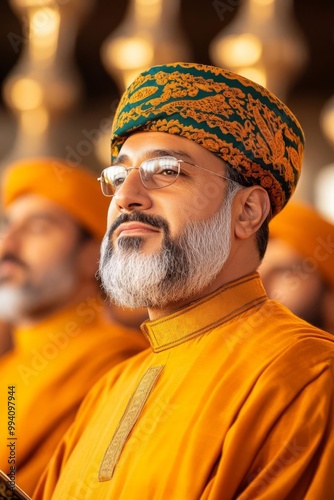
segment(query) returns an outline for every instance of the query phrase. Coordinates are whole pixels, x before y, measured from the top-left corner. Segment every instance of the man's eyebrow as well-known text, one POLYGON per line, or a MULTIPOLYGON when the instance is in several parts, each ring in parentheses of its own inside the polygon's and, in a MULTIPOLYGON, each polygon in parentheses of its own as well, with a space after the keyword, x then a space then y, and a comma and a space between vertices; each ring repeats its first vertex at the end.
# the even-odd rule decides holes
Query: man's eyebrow
MULTIPOLYGON (((41 213, 37 212, 32 214, 27 215, 24 219, 19 222, 19 226, 24 227, 31 223, 42 221, 56 226, 61 226, 62 222, 59 218, 52 214, 46 213, 41 213)), ((2 230, 7 229, 11 227, 16 225, 16 220, 11 218, 11 216, 6 214, 0 218, 0 227, 2 230)))
POLYGON ((51 222, 58 222, 58 219, 56 215, 46 212, 37 212, 30 214, 27 218, 27 220, 43 220, 51 222))
MULTIPOLYGON (((192 162, 194 161, 192 157, 183 151, 171 149, 152 149, 154 150, 149 150, 144 153, 145 159, 148 159, 158 157, 167 156, 171 156, 182 159, 186 161, 190 160, 192 162)), ((129 156, 125 154, 121 154, 114 160, 113 164, 131 163, 131 160, 129 156)))
MULTIPOLYGON (((56 215, 46 212, 35 212, 37 213, 32 213, 26 216, 26 217, 23 222, 25 224, 36 221, 42 221, 59 224, 61 223, 61 221, 56 215)), ((5 223, 10 224, 13 222, 10 217, 5 218, 5 223)))

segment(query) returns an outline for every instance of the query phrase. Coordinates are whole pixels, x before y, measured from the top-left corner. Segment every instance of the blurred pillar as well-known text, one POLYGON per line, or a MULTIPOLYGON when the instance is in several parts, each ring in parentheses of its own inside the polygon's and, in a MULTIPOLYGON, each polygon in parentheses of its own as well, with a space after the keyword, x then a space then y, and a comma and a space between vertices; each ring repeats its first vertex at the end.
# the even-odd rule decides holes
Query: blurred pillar
MULTIPOLYGON (((315 203, 320 212, 334 224, 334 162, 321 168, 316 178, 315 185, 315 203)), ((333 149, 334 149, 334 95, 325 103, 320 116, 320 122, 323 133, 333 149)))
POLYGON ((187 42, 179 26, 180 0, 131 0, 124 20, 121 24, 105 41, 101 50, 102 60, 106 68, 119 86, 121 93, 133 80, 137 74, 154 65, 184 60, 189 60, 190 50, 187 42))
POLYGON ((293 0, 243 0, 243 2, 237 1, 236 5, 240 4, 238 11, 233 21, 216 36, 211 43, 209 51, 212 61, 217 65, 235 72, 249 78, 266 87, 284 101, 289 88, 303 68, 307 60, 307 49, 303 38, 293 18, 292 12, 293 0))
POLYGON ((16 138, 13 149, 5 160, 7 162, 22 157, 46 155, 54 151, 53 139, 50 135, 51 124, 64 114, 80 99, 82 92, 81 81, 72 61, 76 35, 80 22, 89 11, 94 0, 10 0, 13 9, 21 19, 22 23, 26 28, 24 35, 19 37, 23 46, 19 60, 5 81, 3 88, 4 100, 15 115, 17 120, 17 129, 16 138))
MULTIPOLYGON (((180 11, 180 0, 130 0, 125 18, 118 28, 106 39, 101 48, 101 58, 106 69, 115 80, 121 92, 130 84, 139 73, 154 65, 163 64, 172 62, 189 60, 191 52, 188 44, 181 30, 179 21, 180 11)), ((100 140, 96 148, 96 155, 102 165, 106 165, 110 157, 110 133, 106 133, 100 140)))

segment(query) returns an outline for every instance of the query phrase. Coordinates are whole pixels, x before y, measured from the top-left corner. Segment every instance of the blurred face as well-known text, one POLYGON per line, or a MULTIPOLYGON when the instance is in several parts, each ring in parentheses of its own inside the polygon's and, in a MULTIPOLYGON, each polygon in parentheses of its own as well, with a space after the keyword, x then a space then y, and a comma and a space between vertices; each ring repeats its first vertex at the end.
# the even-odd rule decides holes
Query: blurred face
POLYGON ((317 326, 322 327, 321 310, 325 287, 321 278, 318 272, 308 270, 303 257, 291 247, 283 241, 279 239, 271 239, 268 244, 268 247, 263 261, 259 269, 260 274, 269 297, 282 303, 290 309, 296 315, 317 326))
POLYGON ((41 197, 34 195, 26 195, 14 201, 10 206, 5 209, 0 238, 0 317, 9 320, 32 316, 43 311, 52 310, 66 304, 69 298, 78 285, 78 271, 77 267, 79 242, 81 237, 81 231, 75 222, 57 205, 41 197))
MULTIPOLYGON (((140 179, 138 170, 132 170, 112 199, 109 212, 108 223, 109 228, 102 245, 100 267, 100 273, 104 287, 117 304, 135 308, 140 307, 162 307, 166 305, 200 293, 220 272, 229 256, 231 239, 231 207, 233 195, 225 197, 227 180, 182 162, 180 175, 174 183, 162 189, 146 189, 140 179)), ((138 166, 147 159, 165 156, 171 156, 191 162, 217 173, 224 174, 224 163, 203 148, 186 139, 163 133, 146 132, 131 135, 122 147, 117 163, 127 167, 138 166)))

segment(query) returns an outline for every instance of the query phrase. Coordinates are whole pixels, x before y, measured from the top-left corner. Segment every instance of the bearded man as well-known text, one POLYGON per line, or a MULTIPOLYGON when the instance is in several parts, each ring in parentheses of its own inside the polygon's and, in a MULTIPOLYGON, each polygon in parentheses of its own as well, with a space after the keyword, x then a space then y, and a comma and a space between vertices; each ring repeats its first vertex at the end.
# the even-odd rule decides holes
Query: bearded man
POLYGON ((267 90, 245 78, 219 68, 189 63, 176 63, 154 67, 138 76, 123 95, 114 120, 112 142, 112 165, 102 172, 101 185, 104 194, 112 197, 108 215, 108 230, 102 246, 100 273, 107 293, 118 304, 148 308, 150 319, 142 325, 143 334, 149 339, 151 349, 115 368, 94 388, 79 410, 75 423, 63 439, 34 495, 35 499, 177 499, 225 500, 240 499, 325 499, 334 497, 334 458, 333 337, 295 316, 279 303, 268 299, 257 271, 267 244, 269 219, 284 207, 295 188, 301 169, 303 149, 303 133, 297 120, 288 108, 267 90))
POLYGON ((14 479, 28 494, 32 493, 59 440, 72 422, 80 403, 93 384, 110 368, 147 346, 145 339, 138 333, 106 320, 104 299, 95 276, 98 267, 99 249, 105 230, 107 203, 102 197, 96 199, 99 191, 95 176, 85 168, 70 168, 65 161, 54 158, 39 158, 20 161, 8 167, 4 174, 1 187, 3 206, 0 248, 0 318, 13 327, 11 345, 0 359, 0 401, 2 409, 0 413, 0 468, 7 473, 14 473, 14 479))
POLYGON ((270 298, 278 300, 288 307, 293 313, 316 326, 334 335, 334 225, 320 214, 312 205, 300 201, 296 201, 289 204, 270 224, 270 237, 264 260, 261 264, 259 271, 267 293, 270 298))

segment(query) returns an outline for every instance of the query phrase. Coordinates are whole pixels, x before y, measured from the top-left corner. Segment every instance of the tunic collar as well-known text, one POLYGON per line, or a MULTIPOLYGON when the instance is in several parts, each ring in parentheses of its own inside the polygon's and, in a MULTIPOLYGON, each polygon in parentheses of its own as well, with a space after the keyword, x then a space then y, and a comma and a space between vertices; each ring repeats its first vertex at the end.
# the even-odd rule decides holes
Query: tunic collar
POLYGON ((154 352, 164 351, 194 338, 202 335, 265 301, 267 297, 258 273, 254 273, 226 284, 210 294, 189 304, 189 305, 169 315, 162 317, 157 320, 144 322, 141 327, 144 334, 148 339, 154 352))

